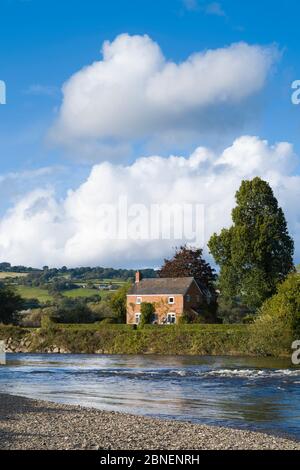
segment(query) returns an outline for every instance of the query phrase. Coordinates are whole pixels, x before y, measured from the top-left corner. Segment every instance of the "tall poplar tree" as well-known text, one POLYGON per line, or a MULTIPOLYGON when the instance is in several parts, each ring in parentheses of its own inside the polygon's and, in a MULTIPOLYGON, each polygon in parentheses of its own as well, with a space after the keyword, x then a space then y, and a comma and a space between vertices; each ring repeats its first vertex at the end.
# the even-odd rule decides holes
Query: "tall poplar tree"
POLYGON ((233 225, 228 229, 223 229, 219 235, 214 234, 208 244, 210 251, 220 268, 219 284, 222 297, 227 300, 232 300, 237 298, 251 309, 256 310, 265 300, 276 292, 276 286, 285 279, 288 274, 294 270, 293 262, 294 244, 289 234, 285 217, 269 184, 258 177, 250 181, 243 181, 236 195, 236 206, 232 212, 233 225))

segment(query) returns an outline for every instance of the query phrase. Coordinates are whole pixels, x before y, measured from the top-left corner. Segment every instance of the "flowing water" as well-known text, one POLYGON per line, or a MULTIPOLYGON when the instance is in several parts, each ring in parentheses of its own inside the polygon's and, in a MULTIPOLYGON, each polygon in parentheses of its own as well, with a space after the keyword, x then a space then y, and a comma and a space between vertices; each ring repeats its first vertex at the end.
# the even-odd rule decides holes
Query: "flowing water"
POLYGON ((267 431, 278 434, 287 434, 300 440, 300 368, 292 367, 289 360, 225 357, 130 356, 90 355, 20 354, 7 354, 7 365, 0 367, 0 392, 70 404, 78 404, 89 407, 191 421, 201 423, 267 431))

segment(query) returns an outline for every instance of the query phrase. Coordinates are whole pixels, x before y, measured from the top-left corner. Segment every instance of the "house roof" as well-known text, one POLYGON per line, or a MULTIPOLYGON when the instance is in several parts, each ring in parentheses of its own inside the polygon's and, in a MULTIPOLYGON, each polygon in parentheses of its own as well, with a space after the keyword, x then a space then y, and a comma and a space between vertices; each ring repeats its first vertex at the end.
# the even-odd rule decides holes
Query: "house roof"
POLYGON ((128 292, 128 295, 147 295, 180 294, 184 295, 194 280, 194 277, 185 277, 181 278, 153 278, 143 279, 139 282, 133 285, 128 292))

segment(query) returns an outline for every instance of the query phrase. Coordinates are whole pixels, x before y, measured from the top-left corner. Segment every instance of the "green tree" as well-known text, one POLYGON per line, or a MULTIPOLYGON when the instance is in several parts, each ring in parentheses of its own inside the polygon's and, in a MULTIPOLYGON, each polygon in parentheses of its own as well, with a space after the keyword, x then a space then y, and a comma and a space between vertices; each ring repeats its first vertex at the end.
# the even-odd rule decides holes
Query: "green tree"
POLYGON ((289 273, 293 271, 293 261, 294 243, 288 232, 287 225, 284 214, 277 201, 269 184, 257 177, 250 181, 243 181, 240 188, 236 194, 236 206, 232 212, 233 225, 228 229, 223 229, 219 235, 214 234, 208 244, 210 251, 220 268, 219 285, 222 297, 227 301, 237 298, 244 304, 254 311, 261 306, 264 301, 275 293, 277 284, 283 281, 289 273))
POLYGON ((56 304, 52 311, 51 318, 59 323, 68 323, 72 324, 79 323, 93 323, 95 320, 95 315, 91 310, 86 303, 86 299, 78 299, 67 298, 62 296, 60 297, 56 297, 56 304))
POLYGON ((273 296, 265 301, 261 308, 257 319, 252 327, 252 345, 256 350, 254 351, 262 354, 279 353, 285 350, 290 351, 291 346, 293 339, 299 339, 300 335, 300 276, 297 272, 289 275, 285 281, 279 285, 277 293, 273 296))
POLYGON ((105 300, 101 300, 101 301, 94 302, 90 302, 88 305, 89 307, 92 311, 97 321, 104 320, 104 319, 114 321, 114 313, 111 308, 109 304, 109 301, 105 300))
POLYGON ((248 307, 242 304, 237 300, 234 299, 230 301, 226 301, 221 295, 218 299, 218 318, 225 324, 243 323, 247 320, 249 315, 251 312, 248 307))
POLYGON ((0 286, 0 323, 8 324, 14 322, 16 313, 23 308, 23 299, 17 294, 9 287, 1 283, 0 286))
POLYGON ((121 323, 126 323, 126 296, 129 288, 129 284, 127 282, 126 284, 120 288, 110 297, 109 301, 109 305, 116 317, 118 322, 121 323))
POLYGON ((141 313, 140 324, 138 324, 142 327, 146 324, 150 324, 152 321, 153 317, 155 313, 155 308, 153 304, 152 303, 144 302, 141 305, 141 313))

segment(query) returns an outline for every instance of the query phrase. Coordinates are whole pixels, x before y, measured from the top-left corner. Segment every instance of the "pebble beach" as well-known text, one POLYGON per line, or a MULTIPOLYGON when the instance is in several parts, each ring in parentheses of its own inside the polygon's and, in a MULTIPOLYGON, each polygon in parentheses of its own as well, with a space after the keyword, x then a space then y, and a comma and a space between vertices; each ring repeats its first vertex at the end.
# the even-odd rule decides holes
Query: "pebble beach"
POLYGON ((30 399, 0 393, 0 450, 155 450, 300 450, 300 442, 290 439, 257 432, 202 425, 179 421, 157 419, 115 412, 111 412, 30 399))

